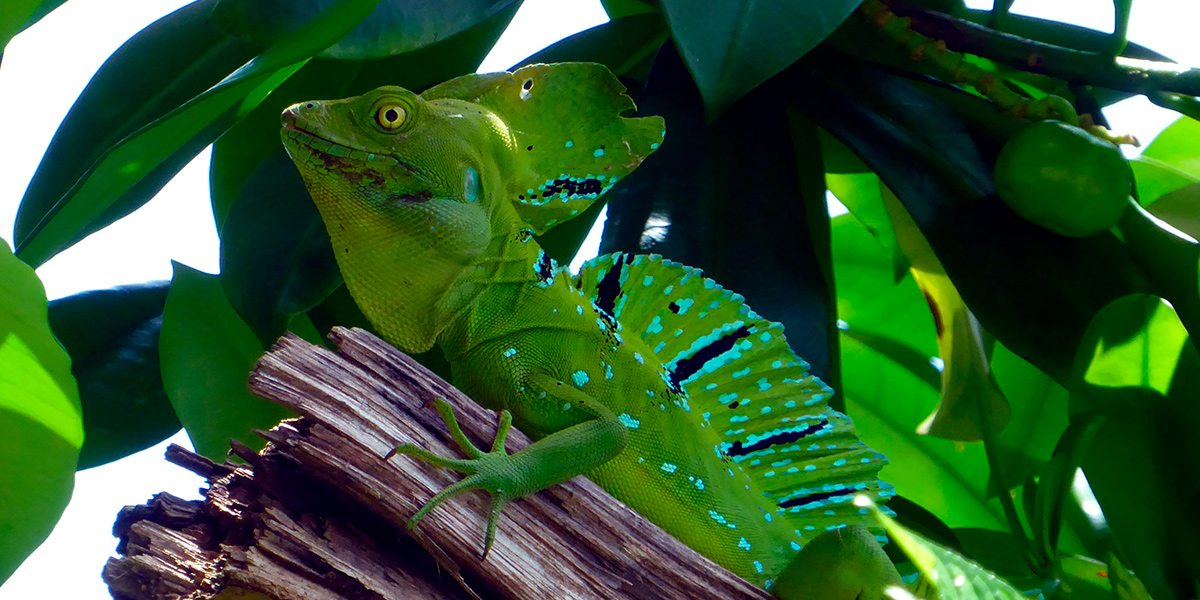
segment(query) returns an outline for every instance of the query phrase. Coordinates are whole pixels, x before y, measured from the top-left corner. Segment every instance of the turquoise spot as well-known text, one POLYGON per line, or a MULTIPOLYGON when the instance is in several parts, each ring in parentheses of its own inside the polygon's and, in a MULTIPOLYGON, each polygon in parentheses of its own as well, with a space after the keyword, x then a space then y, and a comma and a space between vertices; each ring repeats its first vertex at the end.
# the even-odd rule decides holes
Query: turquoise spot
POLYGON ((639 353, 638 352, 634 352, 634 360, 640 364, 645 364, 645 361, 643 356, 639 353))
POLYGON ((773 521, 773 517, 771 513, 766 513, 765 512, 764 517, 767 522, 771 522, 773 521))
POLYGON ((768 332, 763 332, 759 337, 762 342, 768 342, 772 339, 772 335, 768 332))
POLYGON ((783 367, 783 365, 782 361, 778 360, 777 360, 772 363, 772 367, 775 369, 779 369, 783 367))
POLYGON ((770 413, 773 409, 769 406, 767 406, 762 408, 760 412, 764 415, 770 413))
POLYGON ((571 403, 565 403, 563 406, 563 411, 567 411, 570 410, 571 406, 572 406, 571 403))
POLYGON ((847 460, 845 459, 838 459, 833 462, 834 467, 839 467, 843 466, 847 464, 847 460))
POLYGON ((718 387, 716 383, 710 383, 705 386, 705 390, 708 391, 714 390, 718 387))
POLYGON ((871 461, 872 460, 868 458, 864 458, 860 460, 861 464, 869 464, 871 461))
POLYGON ((705 489, 705 485, 701 479, 696 479, 695 484, 695 485, 697 489, 702 491, 705 489))
POLYGON ((663 327, 661 323, 661 319, 659 316, 655 316, 652 321, 648 326, 646 330, 650 334, 655 334, 663 332, 663 327))
POLYGON ((721 524, 726 524, 726 519, 721 515, 713 510, 709 510, 709 516, 715 521, 721 524))
POLYGON ((737 398, 737 393, 726 393, 718 397, 718 401, 723 404, 727 404, 731 402, 737 398))
POLYGON ((656 142, 651 144, 651 150, 656 150, 660 145, 660 143, 656 142))
POLYGON ((753 563, 756 569, 756 572, 760 574, 762 573, 764 568, 761 562, 757 560, 756 559, 753 563))
POLYGON ((801 545, 795 542, 790 542, 790 545, 793 551, 798 551, 801 549, 801 545))
POLYGON ((610 380, 614 378, 614 373, 611 365, 605 364, 605 373, 606 379, 610 380))
POLYGON ((599 148, 594 151, 593 155, 597 158, 604 156, 605 152, 602 148, 599 148))
POLYGON ((576 309, 578 315, 582 316, 583 312, 583 308, 581 305, 577 305, 576 309))
POLYGON ((589 382, 589 377, 587 373, 583 370, 579 370, 572 374, 572 380, 577 386, 581 387, 589 382))
POLYGON ((774 387, 768 382, 766 378, 761 378, 757 383, 759 390, 764 392, 774 387))
POLYGON ((751 370, 749 367, 740 370, 735 372, 731 374, 732 378, 739 378, 750 374, 751 370))
POLYGON ((676 303, 679 308, 678 314, 682 315, 686 313, 690 307, 694 304, 694 300, 687 298, 676 301, 676 303))
POLYGON ((648 287, 649 286, 653 283, 654 279, 653 275, 648 275, 644 277, 643 281, 643 285, 648 287))
POLYGON ((789 401, 785 403, 785 407, 791 409, 791 408, 795 408, 797 405, 795 401, 793 400, 789 400, 789 401))
POLYGON ((807 471, 813 471, 817 470, 817 466, 809 464, 811 465, 806 465, 804 470, 807 471))
POLYGON ((601 332, 602 331, 606 331, 608 327, 606 323, 604 322, 602 318, 598 317, 597 316, 596 321, 601 332))
POLYGON ((739 548, 747 551, 751 550, 751 544, 745 539, 747 538, 742 537, 737 544, 739 548))
POLYGON ((573 147, 574 144, 573 141, 567 141, 565 144, 565 148, 569 148, 573 147))
POLYGON ((621 423, 625 426, 630 429, 638 429, 640 426, 640 421, 626 413, 621 413, 618 418, 621 423))
POLYGON ((666 345, 665 341, 660 341, 656 347, 655 346, 654 353, 656 354, 660 353, 665 347, 666 345))
POLYGON ((673 285, 670 285, 665 288, 664 289, 664 295, 668 295, 672 293, 673 289, 673 285))
POLYGON ((679 337, 683 334, 683 330, 681 329, 677 329, 674 334, 675 337, 679 337))
POLYGON ((517 354, 517 350, 514 348, 508 348, 503 354, 504 357, 509 358, 517 354))
POLYGON ((671 463, 663 463, 661 467, 662 470, 667 473, 673 473, 677 471, 677 466, 671 463))
POLYGON ((740 423, 748 421, 749 417, 742 415, 735 415, 730 418, 730 423, 740 423))

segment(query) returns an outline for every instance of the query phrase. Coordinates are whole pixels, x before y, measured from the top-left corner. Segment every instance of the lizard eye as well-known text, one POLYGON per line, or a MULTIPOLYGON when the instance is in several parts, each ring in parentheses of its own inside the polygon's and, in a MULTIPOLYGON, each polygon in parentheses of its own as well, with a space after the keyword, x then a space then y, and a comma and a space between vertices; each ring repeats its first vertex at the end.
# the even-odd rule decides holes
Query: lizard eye
POLYGON ((375 119, 378 125, 386 131, 396 131, 404 124, 407 116, 407 112, 402 106, 396 105, 385 105, 378 108, 375 115, 375 119))

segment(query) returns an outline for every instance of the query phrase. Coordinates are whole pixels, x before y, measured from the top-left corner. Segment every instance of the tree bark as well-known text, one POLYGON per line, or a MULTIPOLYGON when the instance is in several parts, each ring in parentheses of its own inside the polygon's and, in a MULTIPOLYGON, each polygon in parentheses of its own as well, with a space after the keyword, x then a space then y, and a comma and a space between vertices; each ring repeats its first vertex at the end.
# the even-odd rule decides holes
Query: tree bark
MULTIPOLYGON (((770 595, 704 558, 581 477, 509 504, 504 510, 495 544, 485 562, 480 559, 490 498, 475 491, 452 499, 431 513, 411 536, 405 536, 405 522, 430 497, 461 476, 400 455, 385 462, 382 457, 398 443, 412 443, 442 455, 461 455, 431 402, 442 397, 453 405, 463 430, 479 447, 490 447, 497 415, 483 409, 410 358, 365 331, 336 328, 330 334, 336 353, 288 335, 260 360, 249 380, 252 391, 301 415, 261 434, 270 442, 260 454, 235 441, 232 451, 247 463, 219 465, 175 446, 168 451, 168 459, 209 479, 203 501, 186 501, 161 493, 145 505, 123 509, 114 526, 121 556, 110 560, 103 572, 115 599, 215 598, 334 599, 457 598, 705 598, 768 599, 770 595)), ((510 453, 525 447, 529 440, 514 430, 507 439, 510 453)))

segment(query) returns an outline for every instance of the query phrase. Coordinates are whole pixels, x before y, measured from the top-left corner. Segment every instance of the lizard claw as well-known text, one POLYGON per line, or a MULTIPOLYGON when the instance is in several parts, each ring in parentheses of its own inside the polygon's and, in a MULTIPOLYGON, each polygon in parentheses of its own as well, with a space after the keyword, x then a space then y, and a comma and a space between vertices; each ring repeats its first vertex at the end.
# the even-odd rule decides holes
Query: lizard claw
POLYGON ((512 422, 511 412, 505 410, 500 413, 497 430, 490 452, 485 452, 476 447, 465 435, 458 424, 451 405, 440 398, 435 405, 447 426, 452 438, 469 458, 465 459, 454 459, 441 456, 411 444, 399 444, 383 458, 388 460, 397 454, 405 454, 439 467, 448 468, 467 475, 461 480, 443 489, 434 496, 411 517, 407 524, 408 529, 414 529, 425 516, 443 502, 461 493, 478 489, 486 490, 493 497, 485 535, 485 545, 481 561, 485 560, 494 541, 498 522, 504 505, 519 494, 514 492, 520 481, 515 481, 513 470, 506 465, 513 459, 505 450, 505 441, 512 422))

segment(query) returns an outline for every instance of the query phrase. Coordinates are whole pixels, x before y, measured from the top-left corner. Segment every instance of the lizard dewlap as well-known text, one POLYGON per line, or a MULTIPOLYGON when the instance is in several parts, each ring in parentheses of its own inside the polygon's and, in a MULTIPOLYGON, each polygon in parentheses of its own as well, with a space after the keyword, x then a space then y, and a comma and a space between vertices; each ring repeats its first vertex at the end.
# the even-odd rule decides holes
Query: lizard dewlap
MULTIPOLYGON (((781 326, 757 315, 736 295, 694 269, 657 257, 615 253, 593 259, 574 277, 539 248, 534 236, 582 212, 659 147, 665 132, 660 117, 632 118, 633 103, 615 77, 602 65, 571 63, 526 67, 514 72, 463 76, 418 94, 396 87, 379 88, 360 97, 295 104, 283 114, 283 140, 322 216, 347 287, 364 313, 389 342, 410 353, 438 344, 451 364, 456 386, 484 406, 503 412, 495 447, 487 453, 458 438, 467 458, 440 457, 410 445, 396 451, 464 473, 464 478, 435 496, 413 517, 412 526, 440 503, 465 490, 486 490, 493 502, 484 548, 491 546, 504 503, 583 474, 691 547, 751 581, 768 588, 806 544, 826 532, 861 524, 880 534, 879 526, 851 500, 861 492, 884 502, 895 492, 876 476, 887 460, 857 438, 851 419, 829 407, 830 389, 788 348, 781 326), (536 442, 512 456, 502 447, 509 420, 536 442)), ((449 406, 438 405, 446 421, 454 422, 449 406)))
POLYGON ((1126 208, 1133 178, 1130 166, 1115 146, 1090 134, 1082 129, 1057 121, 1042 121, 1024 128, 1005 144, 996 162, 994 176, 997 192, 1010 208, 1029 221, 1066 236, 1079 237, 1094 235, 1115 226, 1126 208))

